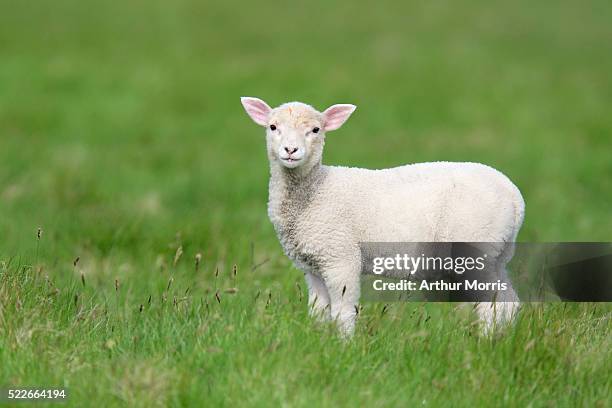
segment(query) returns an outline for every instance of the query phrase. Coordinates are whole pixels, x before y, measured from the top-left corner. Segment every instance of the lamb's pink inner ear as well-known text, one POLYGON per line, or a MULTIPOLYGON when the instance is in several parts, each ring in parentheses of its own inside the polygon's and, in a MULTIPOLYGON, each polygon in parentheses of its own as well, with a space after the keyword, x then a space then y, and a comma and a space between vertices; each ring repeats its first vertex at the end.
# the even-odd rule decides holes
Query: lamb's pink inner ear
POLYGON ((356 106, 351 104, 338 104, 330 107, 323 112, 325 117, 324 131, 332 131, 337 129, 341 127, 354 111, 356 108, 356 106))
POLYGON ((262 100, 257 98, 251 97, 242 97, 241 102, 247 113, 251 118, 254 122, 262 126, 267 126, 268 117, 272 109, 262 100))

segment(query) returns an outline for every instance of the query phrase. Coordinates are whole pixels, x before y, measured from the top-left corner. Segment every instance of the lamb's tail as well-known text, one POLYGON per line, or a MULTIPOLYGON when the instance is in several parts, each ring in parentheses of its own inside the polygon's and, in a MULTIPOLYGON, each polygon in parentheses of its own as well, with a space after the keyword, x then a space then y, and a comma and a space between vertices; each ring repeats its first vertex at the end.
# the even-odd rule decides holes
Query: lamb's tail
POLYGON ((521 227, 523 223, 525 214, 525 202, 521 193, 517 186, 511 183, 512 189, 512 194, 514 198, 513 203, 514 203, 515 225, 515 229, 514 234, 511 241, 516 241, 516 238, 521 227))
POLYGON ((517 186, 508 179, 506 177, 507 181, 506 185, 512 198, 512 203, 514 211, 514 222, 513 229, 505 241, 503 252, 500 258, 503 268, 513 258, 515 251, 515 243, 519 232, 524 220, 525 210, 525 203, 521 193, 517 186))

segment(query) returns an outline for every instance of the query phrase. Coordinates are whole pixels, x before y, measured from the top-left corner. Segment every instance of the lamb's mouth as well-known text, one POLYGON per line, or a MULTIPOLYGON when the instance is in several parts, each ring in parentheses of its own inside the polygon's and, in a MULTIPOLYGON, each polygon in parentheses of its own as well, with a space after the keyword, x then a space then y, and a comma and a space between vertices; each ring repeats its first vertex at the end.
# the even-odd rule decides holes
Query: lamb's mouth
POLYGON ((301 158, 297 158, 287 157, 285 158, 281 158, 282 161, 289 163, 296 163, 301 161, 303 159, 301 158))

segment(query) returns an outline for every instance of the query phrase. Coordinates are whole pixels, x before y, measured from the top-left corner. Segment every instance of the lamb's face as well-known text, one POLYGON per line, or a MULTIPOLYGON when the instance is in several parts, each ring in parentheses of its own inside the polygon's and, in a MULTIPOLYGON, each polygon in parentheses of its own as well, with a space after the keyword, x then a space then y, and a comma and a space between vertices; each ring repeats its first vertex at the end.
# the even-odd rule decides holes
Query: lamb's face
POLYGON ((298 169, 309 170, 321 161, 326 131, 335 130, 341 126, 355 109, 355 105, 334 105, 321 113, 310 106, 299 102, 286 103, 272 110, 263 100, 255 98, 242 98, 242 102, 249 116, 258 124, 266 128, 268 154, 270 161, 289 169, 298 169))
POLYGON ((310 106, 296 102, 282 105, 272 110, 268 117, 267 132, 267 145, 269 159, 277 162, 283 166, 291 169, 299 167, 308 168, 321 161, 324 143, 323 115, 310 106))

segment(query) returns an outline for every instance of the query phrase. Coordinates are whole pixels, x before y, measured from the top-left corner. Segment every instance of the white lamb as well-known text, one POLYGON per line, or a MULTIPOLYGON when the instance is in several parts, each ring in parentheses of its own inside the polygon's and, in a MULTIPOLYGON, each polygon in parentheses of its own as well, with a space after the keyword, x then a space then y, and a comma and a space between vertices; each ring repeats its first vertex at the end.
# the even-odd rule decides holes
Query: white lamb
MULTIPOLYGON (((243 97, 241 101, 247 113, 257 124, 266 127, 267 149, 271 171, 268 212, 286 255, 304 272, 309 290, 309 304, 313 313, 326 319, 336 319, 342 335, 349 336, 353 333, 360 294, 361 259, 360 242, 481 242, 504 243, 495 254, 494 262, 502 279, 508 283, 505 267, 513 252, 513 243, 523 222, 524 202, 518 189, 509 179, 496 170, 482 164, 441 162, 413 164, 381 170, 327 166, 321 163, 326 132, 339 129, 357 107, 349 104, 333 105, 321 113, 308 105, 297 102, 287 103, 273 109, 259 98, 243 97)), ((477 305, 476 310, 486 332, 494 326, 511 320, 519 306, 518 298, 511 287, 502 297, 477 305)))

